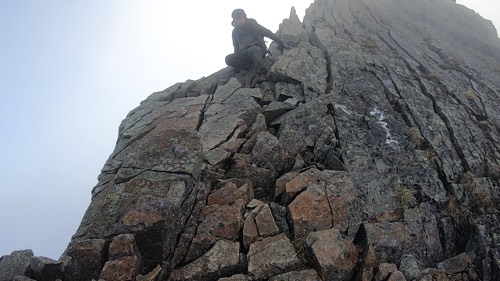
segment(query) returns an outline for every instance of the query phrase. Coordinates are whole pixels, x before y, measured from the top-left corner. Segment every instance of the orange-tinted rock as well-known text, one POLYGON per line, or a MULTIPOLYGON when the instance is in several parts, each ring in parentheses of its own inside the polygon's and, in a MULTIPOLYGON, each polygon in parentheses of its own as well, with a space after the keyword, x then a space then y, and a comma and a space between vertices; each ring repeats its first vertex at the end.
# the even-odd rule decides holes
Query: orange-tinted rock
POLYGON ((297 259, 297 255, 289 239, 283 233, 276 236, 266 238, 250 245, 250 249, 248 253, 248 274, 258 280, 260 280, 279 274, 284 273, 294 268, 299 264, 299 260, 297 259))
POLYGON ((101 269, 105 262, 104 258, 107 256, 106 240, 102 239, 95 239, 91 240, 79 240, 70 242, 64 255, 71 257, 71 260, 65 268, 67 275, 65 279, 79 281, 87 281, 93 279, 98 279, 101 269))
POLYGON ((134 234, 125 234, 114 237, 109 247, 108 254, 108 260, 113 260, 118 259, 122 257, 129 256, 139 256, 140 258, 140 253, 138 249, 136 243, 134 234))
POLYGON ((398 271, 394 271, 387 280, 388 281, 407 281, 407 280, 402 272, 398 271))
POLYGON ((208 280, 217 280, 221 277, 236 273, 236 270, 239 268, 240 256, 239 250, 240 246, 238 242, 230 242, 222 240, 219 240, 214 246, 201 257, 180 269, 173 271, 168 279, 169 281, 208 280))
POLYGON ((235 202, 236 201, 236 197, 234 193, 238 190, 237 186, 233 183, 229 181, 227 184, 218 190, 209 195, 207 201, 207 205, 228 205, 235 202))
POLYGON ((295 234, 295 237, 303 237, 311 232, 328 229, 334 227, 342 230, 346 230, 351 216, 351 206, 355 193, 353 185, 347 173, 338 171, 326 171, 309 170, 302 180, 299 179, 304 175, 299 176, 295 185, 295 179, 289 182, 287 186, 292 184, 300 189, 307 188, 303 192, 298 195, 288 207, 288 210, 295 234))
POLYGON ((258 232, 260 237, 264 238, 265 237, 277 235, 279 232, 279 230, 276 224, 271 211, 271 210, 268 204, 264 205, 260 212, 255 216, 255 221, 257 226, 258 232))
POLYGON ((127 256, 117 259, 106 262, 103 268, 99 277, 99 280, 109 281, 122 280, 134 280, 139 271, 140 267, 140 259, 135 256, 127 256))
POLYGON ((243 224, 241 207, 235 206, 223 205, 217 206, 216 204, 215 207, 204 207, 212 210, 205 217, 201 218, 201 222, 197 229, 197 233, 193 240, 186 256, 186 260, 192 260, 198 258, 220 239, 234 240, 235 241, 239 239, 240 230, 243 224))
POLYGON ((378 271, 375 277, 375 280, 378 281, 386 280, 393 272, 397 271, 397 266, 396 264, 388 263, 380 263, 379 266, 378 271))
POLYGON ((314 260, 314 264, 323 280, 329 280, 334 281, 339 280, 350 280, 354 275, 354 270, 358 262, 358 256, 355 245, 353 243, 340 233, 338 229, 330 229, 328 230, 323 230, 311 233, 307 237, 306 242, 311 251, 314 260))

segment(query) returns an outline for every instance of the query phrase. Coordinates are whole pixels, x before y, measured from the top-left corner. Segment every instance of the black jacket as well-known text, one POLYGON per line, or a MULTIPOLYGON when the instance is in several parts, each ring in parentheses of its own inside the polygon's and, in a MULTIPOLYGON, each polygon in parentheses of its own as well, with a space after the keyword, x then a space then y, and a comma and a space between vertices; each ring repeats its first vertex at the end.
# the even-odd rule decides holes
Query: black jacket
POLYGON ((266 46, 264 41, 264 37, 267 37, 273 40, 280 45, 283 45, 283 41, 271 31, 257 23, 255 19, 247 18, 245 24, 241 27, 235 27, 232 33, 232 37, 234 49, 234 53, 237 53, 254 45, 257 45, 265 50, 266 46))

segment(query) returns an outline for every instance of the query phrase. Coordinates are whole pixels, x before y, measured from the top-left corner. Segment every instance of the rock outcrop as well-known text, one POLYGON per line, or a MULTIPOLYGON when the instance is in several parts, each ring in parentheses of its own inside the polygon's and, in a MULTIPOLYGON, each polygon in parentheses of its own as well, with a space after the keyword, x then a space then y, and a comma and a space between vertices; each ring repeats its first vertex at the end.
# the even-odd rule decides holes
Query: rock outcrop
POLYGON ((396 0, 315 0, 301 23, 293 9, 289 19, 284 20, 278 33, 292 48, 281 54, 273 43, 268 61, 274 79, 246 88, 248 77, 233 77, 231 69, 224 69, 201 80, 181 83, 151 95, 127 116, 120 126, 116 147, 103 168, 97 185, 92 191, 92 201, 68 248, 58 262, 32 256, 33 252, 16 252, 0 260, 0 280, 10 280, 15 275, 44 280, 51 277, 69 281, 90 280, 445 280, 500 280, 500 268, 500 43, 493 25, 466 8, 448 0, 424 1, 396 0))

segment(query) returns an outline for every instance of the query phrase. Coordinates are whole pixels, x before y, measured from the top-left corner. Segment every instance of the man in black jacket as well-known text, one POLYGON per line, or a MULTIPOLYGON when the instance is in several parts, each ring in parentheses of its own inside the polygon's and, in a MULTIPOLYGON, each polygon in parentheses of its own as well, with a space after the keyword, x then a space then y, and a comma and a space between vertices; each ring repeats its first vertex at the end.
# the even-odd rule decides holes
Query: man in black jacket
POLYGON ((276 35, 266 28, 258 24, 256 20, 247 17, 243 9, 235 9, 232 14, 233 21, 232 24, 234 28, 232 33, 232 37, 234 49, 234 53, 226 56, 225 60, 227 65, 232 66, 235 73, 236 73, 243 69, 247 70, 253 66, 257 71, 260 79, 266 79, 268 70, 264 67, 264 58, 267 52, 267 49, 264 41, 264 37, 268 37, 278 43, 281 52, 285 46, 285 43, 276 35))

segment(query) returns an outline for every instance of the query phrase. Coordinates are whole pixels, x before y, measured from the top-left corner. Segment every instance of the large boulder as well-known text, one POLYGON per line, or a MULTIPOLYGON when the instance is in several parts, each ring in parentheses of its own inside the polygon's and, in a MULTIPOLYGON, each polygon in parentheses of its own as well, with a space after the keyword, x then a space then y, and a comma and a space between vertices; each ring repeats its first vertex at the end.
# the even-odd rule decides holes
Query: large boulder
POLYGON ((269 277, 290 271, 298 266, 300 262, 297 257, 295 250, 290 241, 283 233, 276 236, 265 238, 250 245, 250 248, 248 254, 248 274, 257 280, 262 280, 269 277))
POLYGON ((219 277, 230 275, 230 273, 234 272, 239 268, 240 256, 239 250, 240 246, 238 242, 228 242, 224 240, 219 240, 211 249, 206 252, 207 253, 198 259, 182 268, 175 271, 171 274, 168 280, 174 281, 187 280, 213 280, 219 277))
POLYGON ((356 193, 351 180, 347 173, 338 171, 320 171, 312 169, 303 173, 287 184, 287 190, 292 181, 297 181, 300 187, 303 191, 292 201, 288 207, 289 218, 293 226, 295 237, 305 237, 311 232, 333 228, 341 229, 343 231, 347 230, 353 211, 351 208, 356 193))
POLYGON ((351 241, 342 235, 338 229, 329 229, 311 233, 307 236, 306 243, 310 249, 314 264, 322 279, 322 280, 343 281, 352 280, 354 276, 356 267, 358 263, 358 256, 356 247, 351 241))
POLYGON ((2 256, 0 259, 0 281, 10 281, 13 277, 17 275, 26 276, 30 276, 31 267, 30 266, 31 258, 34 255, 32 250, 23 250, 19 251, 14 251, 9 255, 2 256))

